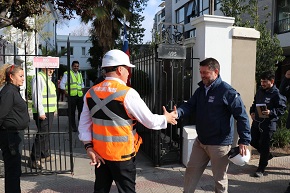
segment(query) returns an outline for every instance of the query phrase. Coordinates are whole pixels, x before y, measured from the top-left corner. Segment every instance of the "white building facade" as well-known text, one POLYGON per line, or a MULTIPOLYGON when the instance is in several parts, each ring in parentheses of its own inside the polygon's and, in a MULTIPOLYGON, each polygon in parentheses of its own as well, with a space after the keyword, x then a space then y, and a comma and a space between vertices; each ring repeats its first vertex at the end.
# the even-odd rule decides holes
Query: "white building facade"
MULTIPOLYGON (((167 0, 165 1, 161 1, 165 4, 163 9, 165 9, 165 23, 180 24, 184 24, 184 35, 188 42, 189 41, 196 36, 196 31, 195 27, 190 24, 196 18, 203 15, 208 15, 212 14, 214 15, 223 16, 223 14, 220 10, 221 4, 220 0, 167 0), (210 2, 214 2, 213 10, 211 10, 210 6, 210 2)), ((280 45, 283 49, 284 53, 283 53, 286 58, 278 67, 278 73, 281 77, 277 77, 279 83, 279 79, 284 75, 286 70, 290 68, 290 0, 259 0, 257 5, 259 17, 262 19, 266 19, 266 14, 271 13, 267 26, 273 34, 277 34, 277 36, 280 41, 280 45), (266 5, 268 8, 267 10, 263 10, 266 5)), ((157 12, 156 17, 161 13, 157 12)), ((157 29, 157 26, 152 27, 157 29)), ((158 23, 153 24, 157 25, 158 23)))
POLYGON ((57 52, 59 53, 64 50, 67 50, 68 45, 68 41, 70 45, 70 63, 68 64, 68 59, 66 54, 60 57, 60 64, 62 65, 70 65, 74 61, 78 61, 80 65, 80 72, 82 72, 83 78, 85 83, 85 87, 89 87, 93 84, 88 78, 86 72, 87 70, 91 69, 91 65, 88 61, 89 56, 90 58, 89 50, 92 46, 92 42, 90 41, 89 36, 75 36, 61 35, 57 35, 56 41, 57 43, 57 52))

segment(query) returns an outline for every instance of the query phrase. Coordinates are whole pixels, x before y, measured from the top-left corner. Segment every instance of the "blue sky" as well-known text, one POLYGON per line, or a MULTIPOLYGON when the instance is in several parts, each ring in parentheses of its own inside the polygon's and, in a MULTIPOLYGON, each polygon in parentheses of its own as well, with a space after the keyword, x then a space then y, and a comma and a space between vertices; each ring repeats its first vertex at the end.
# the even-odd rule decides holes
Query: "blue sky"
MULTIPOLYGON (((149 0, 147 4, 147 6, 143 12, 142 16, 143 14, 145 17, 145 19, 142 23, 143 28, 145 28, 145 35, 143 39, 143 42, 151 41, 151 30, 153 25, 153 21, 155 13, 161 9, 161 8, 157 6, 161 3, 161 0, 149 0)), ((58 35, 67 35, 76 29, 80 28, 80 20, 81 19, 77 18, 73 20, 71 20, 66 22, 66 24, 59 25, 57 31, 58 35)))

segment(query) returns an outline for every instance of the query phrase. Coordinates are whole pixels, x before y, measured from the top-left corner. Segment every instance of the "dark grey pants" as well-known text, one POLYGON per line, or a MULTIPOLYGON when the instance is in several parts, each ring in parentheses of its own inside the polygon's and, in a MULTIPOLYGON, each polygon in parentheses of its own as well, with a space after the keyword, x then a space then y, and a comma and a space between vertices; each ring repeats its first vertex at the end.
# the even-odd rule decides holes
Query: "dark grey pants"
POLYGON ((54 116, 54 113, 52 112, 48 113, 46 113, 46 117, 48 117, 44 120, 39 119, 39 115, 37 113, 33 114, 33 117, 35 121, 38 131, 36 135, 34 143, 32 147, 31 154, 31 160, 39 160, 40 158, 44 158, 50 156, 49 137, 49 133, 52 129, 52 125, 54 116))
POLYGON ((19 145, 21 141, 21 139, 19 135, 19 132, 10 132, 6 129, 4 130, 0 129, 0 149, 2 150, 2 154, 4 162, 5 176, 5 193, 21 193, 20 183, 21 169, 21 155, 19 151, 19 145))

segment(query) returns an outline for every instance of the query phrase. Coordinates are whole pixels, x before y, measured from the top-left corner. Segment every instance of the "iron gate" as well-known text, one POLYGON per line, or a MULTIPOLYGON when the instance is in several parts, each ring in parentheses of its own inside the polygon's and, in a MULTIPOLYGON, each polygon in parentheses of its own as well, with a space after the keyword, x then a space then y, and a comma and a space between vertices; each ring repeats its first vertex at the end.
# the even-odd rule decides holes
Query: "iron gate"
MULTIPOLYGON (((47 133, 41 133, 49 136, 49 150, 52 156, 56 157, 56 160, 42 163, 42 169, 32 169, 28 164, 33 143, 37 132, 37 128, 35 122, 32 117, 32 113, 30 91, 31 77, 30 79, 27 72, 31 65, 32 58, 36 56, 47 56, 48 50, 46 45, 45 53, 41 55, 37 53, 37 46, 35 42, 35 54, 28 54, 26 43, 24 43, 23 53, 17 48, 16 43, 12 44, 0 38, 0 63, 4 64, 7 63, 21 65, 25 71, 25 88, 21 90, 22 96, 26 99, 28 106, 28 110, 31 117, 29 127, 19 134, 22 136, 22 142, 20 145, 20 149, 22 156, 22 173, 27 175, 30 174, 38 174, 61 173, 73 173, 74 169, 73 156, 73 148, 81 145, 77 138, 77 133, 72 133, 70 127, 70 118, 67 113, 69 110, 70 98, 68 97, 66 102, 59 102, 59 92, 57 88, 57 111, 55 114, 52 126, 47 133)), ((57 68, 52 79, 58 89, 57 79, 58 81, 59 73, 57 68)), ((4 177, 4 166, 0 159, 0 177, 4 177)), ((69 54, 70 48, 67 53, 68 59, 67 70, 70 71, 70 52, 69 54)), ((67 81, 70 81, 69 76, 67 81)), ((69 41, 68 43, 68 49, 69 47, 69 41)), ((36 70, 35 74, 37 74, 36 70)), ((2 156, 2 152, 0 156, 2 156)))
MULTIPOLYGON (((192 96, 192 66, 200 60, 192 57, 192 48, 187 48, 187 56, 185 60, 171 60, 167 59, 163 60, 158 59, 155 50, 150 50, 144 51, 139 55, 133 58, 132 63, 137 66, 133 70, 131 82, 132 87, 136 89, 151 111, 157 114, 163 114, 162 110, 162 106, 166 107, 168 111, 172 111, 174 105, 178 105, 192 96)), ((190 118, 183 120, 179 120, 177 126, 168 125, 167 129, 156 131, 145 128, 142 124, 138 123, 136 127, 138 132, 143 139, 143 143, 141 146, 141 150, 152 159, 154 165, 157 166, 168 163, 176 163, 181 162, 182 156, 182 139, 183 125, 193 124, 192 119, 190 118)))

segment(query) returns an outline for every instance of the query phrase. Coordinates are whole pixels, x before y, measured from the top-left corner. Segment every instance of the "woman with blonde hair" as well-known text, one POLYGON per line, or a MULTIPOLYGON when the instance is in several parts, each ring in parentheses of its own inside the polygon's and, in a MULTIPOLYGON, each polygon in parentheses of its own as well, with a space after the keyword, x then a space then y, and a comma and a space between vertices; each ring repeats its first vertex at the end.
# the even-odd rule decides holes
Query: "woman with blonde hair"
POLYGON ((24 100, 21 96, 19 91, 24 82, 24 72, 21 66, 6 64, 0 67, 0 86, 2 89, 0 92, 0 109, 1 107, 0 116, 0 149, 2 150, 2 154, 4 162, 5 176, 5 193, 21 193, 20 183, 21 169, 21 154, 19 150, 19 145, 21 141, 19 134, 19 132, 23 130, 28 127, 29 120, 29 116, 26 102, 24 100))

